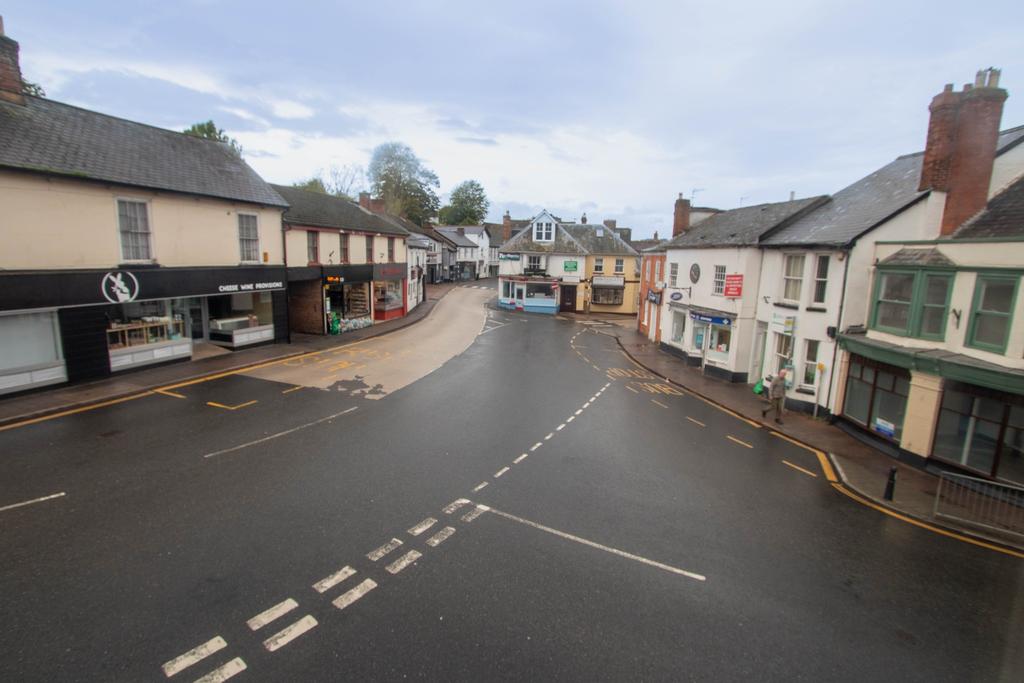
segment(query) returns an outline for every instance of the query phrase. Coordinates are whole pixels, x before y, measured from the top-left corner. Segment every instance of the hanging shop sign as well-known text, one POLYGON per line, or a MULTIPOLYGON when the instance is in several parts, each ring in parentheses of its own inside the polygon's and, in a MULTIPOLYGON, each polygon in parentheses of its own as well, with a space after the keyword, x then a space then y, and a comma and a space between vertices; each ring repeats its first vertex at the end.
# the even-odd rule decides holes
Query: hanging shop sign
POLYGON ((689 315, 690 318, 698 322, 707 323, 715 325, 727 326, 731 326, 732 320, 729 318, 710 315, 691 311, 689 315))
POLYGON ((652 303, 656 305, 660 305, 662 298, 662 292, 656 292, 653 290, 648 290, 647 295, 647 300, 652 303))
POLYGON ((112 303, 122 303, 134 301, 139 294, 139 283, 136 277, 129 271, 113 271, 105 274, 101 282, 101 289, 104 297, 112 303))
POLYGON ((701 274, 701 269, 699 264, 693 263, 690 268, 689 273, 689 277, 692 283, 695 284, 699 281, 701 274))
POLYGON ((742 298, 743 282, 743 274, 726 274, 724 286, 724 296, 727 298, 742 298))
POLYGON ((673 301, 679 301, 681 300, 683 296, 681 292, 673 292, 670 296, 669 298, 673 301))

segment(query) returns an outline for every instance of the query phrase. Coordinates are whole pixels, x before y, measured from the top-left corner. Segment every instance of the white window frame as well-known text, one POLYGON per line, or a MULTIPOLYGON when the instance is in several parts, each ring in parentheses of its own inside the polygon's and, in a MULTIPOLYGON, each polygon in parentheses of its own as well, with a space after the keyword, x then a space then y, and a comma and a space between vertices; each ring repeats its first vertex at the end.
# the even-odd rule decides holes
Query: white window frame
POLYGON ((713 265, 712 294, 718 296, 724 296, 725 281, 726 275, 726 265, 713 265))
POLYGON ((542 257, 539 255, 528 255, 527 260, 527 269, 532 270, 540 270, 542 267, 542 257), (536 266, 533 265, 534 260, 536 260, 536 266))
POLYGON ((624 258, 615 258, 614 265, 614 274, 624 274, 624 258))
POLYGON ((776 332, 775 336, 773 354, 776 374, 782 369, 792 364, 794 348, 794 336, 776 332), (789 355, 783 355, 780 351, 780 342, 784 338, 789 338, 789 355))
POLYGON ((262 250, 259 214, 247 212, 236 212, 237 220, 240 254, 240 263, 247 264, 257 264, 261 263, 261 258, 262 250), (256 243, 256 256, 255 260, 248 260, 244 258, 245 255, 242 248, 242 237, 241 233, 242 227, 241 222, 243 216, 255 218, 256 235, 255 239, 256 243))
POLYGON ((594 268, 593 273, 604 273, 604 261, 603 257, 595 257, 594 264, 594 268))
MULTIPOLYGON (((802 365, 800 379, 801 386, 814 389, 815 383, 814 379, 810 384, 805 382, 809 362, 813 367, 816 374, 817 370, 818 356, 820 354, 821 348, 821 344, 820 340, 810 339, 804 339, 804 352, 802 356, 802 365), (812 361, 808 355, 811 344, 816 344, 816 354, 812 361)), ((812 375, 816 381, 817 374, 812 375)))
POLYGON ((669 264, 669 281, 668 283, 670 287, 676 287, 678 280, 678 263, 674 262, 669 264))
POLYGON ((119 263, 154 263, 156 250, 150 200, 137 197, 127 196, 116 196, 114 199, 114 220, 118 236, 119 254, 119 263), (119 203, 122 201, 127 202, 144 204, 146 207, 146 212, 149 241, 149 258, 143 259, 124 259, 125 252, 120 221, 119 203))
POLYGON ((782 271, 782 290, 779 298, 784 302, 798 305, 803 294, 802 283, 805 275, 806 261, 806 254, 798 253, 789 253, 783 255, 782 271), (787 275, 788 269, 788 263, 791 258, 796 259, 800 259, 801 264, 798 276, 791 276, 787 275), (789 280, 794 280, 799 283, 797 295, 796 299, 788 298, 786 294, 787 284, 789 280))
POLYGON ((828 293, 828 271, 831 267, 831 260, 829 254, 817 254, 814 261, 813 286, 811 297, 812 304, 817 304, 824 305, 827 299, 828 293), (826 268, 826 273, 824 278, 819 277, 820 265, 822 258, 828 264, 826 268), (823 282, 824 286, 821 300, 817 299, 818 285, 823 282))

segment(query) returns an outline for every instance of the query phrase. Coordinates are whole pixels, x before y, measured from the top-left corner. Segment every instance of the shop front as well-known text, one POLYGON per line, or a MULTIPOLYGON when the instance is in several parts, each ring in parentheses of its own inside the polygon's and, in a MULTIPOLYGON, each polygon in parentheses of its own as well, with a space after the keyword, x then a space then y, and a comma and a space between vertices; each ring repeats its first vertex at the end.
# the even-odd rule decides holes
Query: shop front
POLYGON ((407 265, 403 263, 390 263, 386 264, 373 264, 373 321, 378 322, 404 317, 406 310, 406 287, 407 265))
POLYGON ((372 266, 328 266, 323 268, 324 330, 327 334, 335 335, 370 326, 374 323, 371 305, 372 266))
POLYGON ((560 287, 558 279, 521 276, 512 276, 499 279, 499 307, 507 309, 535 313, 554 314, 558 312, 560 304, 559 293, 560 287))
POLYGON ((907 400, 910 393, 910 373, 907 369, 891 365, 859 355, 851 354, 846 376, 842 416, 875 435, 898 445, 902 437, 907 400))
POLYGON ((243 267, 239 268, 157 268, 102 271, 27 272, 0 274, 0 339, 5 350, 0 365, 0 394, 63 382, 97 378, 116 372, 155 364, 188 359, 262 343, 288 340, 284 268, 243 267))

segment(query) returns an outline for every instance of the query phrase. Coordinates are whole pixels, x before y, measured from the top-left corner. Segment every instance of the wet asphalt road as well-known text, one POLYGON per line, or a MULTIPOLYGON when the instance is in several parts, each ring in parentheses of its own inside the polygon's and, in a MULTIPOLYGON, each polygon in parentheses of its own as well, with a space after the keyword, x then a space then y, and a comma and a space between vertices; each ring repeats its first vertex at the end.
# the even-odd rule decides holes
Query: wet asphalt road
POLYGON ((911 526, 851 501, 828 485, 815 455, 685 394, 663 393, 657 379, 644 377, 599 330, 551 318, 493 311, 482 335, 465 351, 422 379, 379 400, 236 375, 145 398, 0 433, 0 506, 66 490, 63 498, 0 513, 0 680, 167 680, 162 665, 217 636, 227 645, 169 679, 194 680, 223 666, 246 667, 234 680, 558 679, 571 680, 1020 680, 1024 672, 1024 562, 911 526), (254 632, 245 622, 289 598, 298 605, 254 632), (320 593, 312 585, 345 567, 356 573, 320 593), (394 537, 403 543, 375 562, 366 555, 394 537), (294 429, 291 433, 210 457, 205 456, 294 429), (426 542, 447 526, 455 530, 436 546, 426 542), (438 521, 416 536, 408 530, 430 517, 438 521), (271 651, 263 644, 280 631, 285 644, 271 651), (341 610, 331 603, 346 593, 352 602, 341 610), (462 498, 470 500, 448 515, 443 508, 462 498), (399 570, 410 550, 422 555, 399 570), (473 518, 477 504, 493 508, 473 518))

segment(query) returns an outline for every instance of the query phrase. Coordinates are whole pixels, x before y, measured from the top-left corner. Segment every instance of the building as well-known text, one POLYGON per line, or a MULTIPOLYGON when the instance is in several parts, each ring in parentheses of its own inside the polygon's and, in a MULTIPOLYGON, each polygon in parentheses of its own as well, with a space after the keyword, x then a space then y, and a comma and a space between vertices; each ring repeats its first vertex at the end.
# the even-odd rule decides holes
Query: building
POLYGON ((403 316, 407 309, 407 293, 406 230, 347 199, 276 184, 275 189, 290 205, 284 217, 290 327, 293 331, 309 334, 337 334, 403 316))
POLYGON ((456 267, 452 275, 453 280, 468 281, 475 280, 480 277, 480 269, 483 263, 480 246, 467 234, 465 226, 452 227, 435 227, 435 232, 444 237, 455 246, 456 267))
POLYGON ((0 33, 0 277, 0 394, 48 385, 87 380, 149 365, 203 357, 254 344, 288 340, 286 282, 280 217, 287 203, 225 144, 200 139, 22 93, 18 43, 0 33))
POLYGON ((563 223, 547 211, 542 211, 524 228, 504 243, 499 251, 499 306, 511 309, 553 314, 559 311, 574 312, 607 312, 636 314, 639 288, 639 273, 638 254, 614 231, 604 226, 563 223))
POLYGON ((411 311, 419 304, 426 300, 426 279, 427 255, 431 245, 431 240, 425 236, 418 234, 410 234, 406 241, 408 273, 407 278, 408 285, 407 304, 407 310, 411 311))
POLYGON ((665 244, 665 284, 662 291, 660 319, 660 346, 711 376, 734 382, 744 382, 759 371, 759 364, 752 358, 756 335, 755 312, 760 299, 758 289, 762 256, 759 244, 763 237, 810 213, 822 205, 828 198, 820 196, 781 202, 749 206, 716 213, 694 224, 684 216, 689 207, 686 200, 677 200, 675 223, 685 226, 678 235, 665 244))
MULTIPOLYGON (((460 236, 470 240, 477 248, 474 254, 476 261, 473 270, 475 274, 474 279, 489 277, 496 274, 497 259, 492 257, 492 229, 485 224, 479 225, 447 226, 439 226, 435 229, 444 234, 450 234, 453 230, 460 236)), ((498 233, 494 232, 496 238, 498 233)))

